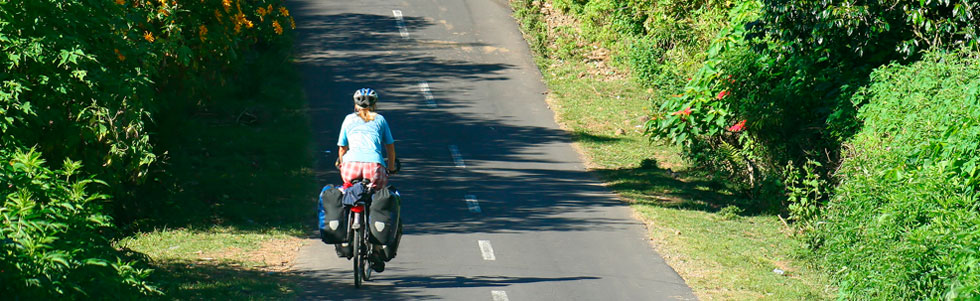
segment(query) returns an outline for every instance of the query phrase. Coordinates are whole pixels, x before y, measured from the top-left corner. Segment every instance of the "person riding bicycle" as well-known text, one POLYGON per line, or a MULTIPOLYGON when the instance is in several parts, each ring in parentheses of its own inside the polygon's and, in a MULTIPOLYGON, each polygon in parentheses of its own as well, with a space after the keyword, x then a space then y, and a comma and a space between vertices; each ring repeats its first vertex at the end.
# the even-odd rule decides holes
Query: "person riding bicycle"
MULTIPOLYGON (((338 140, 338 158, 336 163, 340 170, 342 179, 345 187, 350 187, 354 180, 368 180, 368 187, 372 189, 385 189, 389 173, 396 172, 396 157, 393 138, 388 123, 382 115, 375 112, 378 98, 377 92, 369 88, 363 88, 356 91, 353 96, 355 112, 347 115, 342 124, 338 140), (387 163, 382 155, 382 146, 387 157, 387 163)), ((372 254, 371 258, 373 270, 381 273, 384 269, 384 261, 378 258, 378 254, 372 254)), ((382 249, 378 246, 375 250, 382 249)))
POLYGON ((336 163, 340 170, 345 186, 349 186, 354 180, 369 180, 369 187, 380 189, 385 187, 389 173, 393 173, 395 166, 396 157, 393 138, 388 123, 382 115, 375 112, 378 98, 377 92, 369 88, 363 88, 356 91, 353 96, 355 112, 347 115, 342 124, 338 142, 338 159, 336 163), (382 153, 382 145, 387 156, 387 163, 382 153))

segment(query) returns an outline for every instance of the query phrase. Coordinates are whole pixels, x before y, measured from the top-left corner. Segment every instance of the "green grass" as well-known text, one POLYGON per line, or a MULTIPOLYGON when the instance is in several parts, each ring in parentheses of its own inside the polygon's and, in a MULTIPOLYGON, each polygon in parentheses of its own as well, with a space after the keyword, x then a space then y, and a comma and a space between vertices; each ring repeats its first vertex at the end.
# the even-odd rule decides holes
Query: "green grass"
POLYGON ((153 277, 154 282, 159 284, 167 299, 194 300, 228 299, 239 300, 278 299, 293 297, 297 288, 299 276, 287 271, 288 266, 282 266, 282 261, 290 260, 303 241, 297 237, 305 236, 300 227, 296 227, 244 230, 232 227, 214 227, 207 229, 166 229, 136 234, 119 241, 117 247, 142 253, 152 258, 151 265, 156 271, 153 277))
MULTIPOLYGON (((684 159, 679 147, 650 141, 640 126, 649 117, 655 115, 656 100, 663 97, 658 90, 644 88, 630 79, 605 77, 590 72, 586 64, 571 59, 558 63, 536 52, 535 58, 550 89, 548 100, 560 124, 571 133, 576 145, 588 160, 589 167, 613 190, 629 202, 649 228, 651 240, 666 260, 688 283, 699 298, 728 300, 771 298, 779 300, 831 299, 835 291, 824 274, 817 271, 802 257, 802 243, 776 215, 761 214, 762 210, 751 210, 749 202, 734 194, 723 181, 716 180, 684 159), (776 274, 775 268, 784 272, 776 274)), ((525 30, 539 30, 541 26, 528 26, 539 16, 519 9, 517 15, 525 30)), ((556 41, 537 32, 536 41, 556 41)))

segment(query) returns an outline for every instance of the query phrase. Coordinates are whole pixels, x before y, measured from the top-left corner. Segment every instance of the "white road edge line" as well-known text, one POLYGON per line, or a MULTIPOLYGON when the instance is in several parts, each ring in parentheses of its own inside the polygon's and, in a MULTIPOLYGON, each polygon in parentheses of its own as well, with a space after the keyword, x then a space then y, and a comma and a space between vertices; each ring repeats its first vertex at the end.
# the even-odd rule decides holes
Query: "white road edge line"
POLYGON ((469 211, 476 213, 481 213, 482 211, 479 205, 479 203, 475 195, 466 195, 465 198, 469 211))
POLYGON ((409 33, 405 24, 402 12, 399 10, 392 10, 393 14, 396 20, 396 24, 399 30, 401 36, 406 39, 409 38, 409 33))
POLYGON ((466 167, 462 157, 459 150, 458 146, 454 145, 449 145, 449 149, 451 153, 452 158, 456 167, 464 168, 466 167))
POLYGON ((436 108, 437 106, 436 102, 435 102, 433 94, 432 94, 428 83, 424 81, 420 81, 422 82, 419 82, 419 88, 423 95, 427 103, 427 105, 431 108, 436 108))
POLYGON ((487 240, 478 240, 478 243, 484 260, 495 260, 495 256, 491 245, 489 241, 487 240))
POLYGON ((509 300, 505 291, 493 290, 492 292, 491 290, 492 300, 495 301, 509 301, 509 300))

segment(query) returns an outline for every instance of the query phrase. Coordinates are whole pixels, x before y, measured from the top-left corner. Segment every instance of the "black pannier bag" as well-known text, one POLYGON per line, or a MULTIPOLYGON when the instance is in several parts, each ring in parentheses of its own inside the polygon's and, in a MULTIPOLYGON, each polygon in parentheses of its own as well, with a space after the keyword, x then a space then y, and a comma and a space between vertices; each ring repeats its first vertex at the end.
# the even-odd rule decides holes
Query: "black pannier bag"
POLYGON ((341 201, 344 193, 337 188, 331 185, 327 185, 322 190, 319 197, 318 215, 320 234, 321 239, 324 243, 331 244, 337 244, 347 242, 348 215, 341 201))
POLYGON ((386 262, 395 257, 402 233, 402 223, 400 217, 400 212, 401 204, 400 195, 394 187, 388 186, 379 190, 373 194, 369 217, 368 226, 370 229, 372 243, 381 245, 381 252, 386 262))

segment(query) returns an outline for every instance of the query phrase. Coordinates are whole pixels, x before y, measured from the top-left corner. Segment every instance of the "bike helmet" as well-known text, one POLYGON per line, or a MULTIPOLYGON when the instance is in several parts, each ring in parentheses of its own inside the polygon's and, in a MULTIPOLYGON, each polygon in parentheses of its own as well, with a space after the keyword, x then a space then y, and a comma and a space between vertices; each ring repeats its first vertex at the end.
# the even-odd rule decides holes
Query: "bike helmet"
POLYGON ((360 107, 365 108, 375 105, 378 99, 378 95, 376 91, 370 88, 361 88, 356 91, 353 96, 354 104, 360 107))

